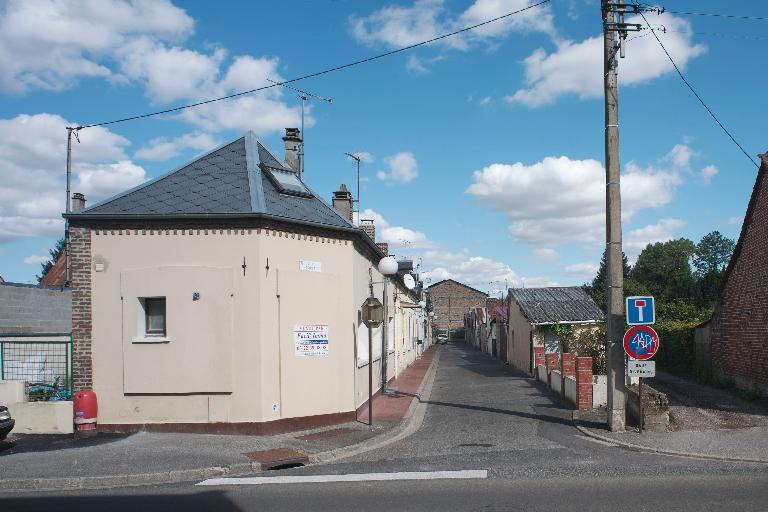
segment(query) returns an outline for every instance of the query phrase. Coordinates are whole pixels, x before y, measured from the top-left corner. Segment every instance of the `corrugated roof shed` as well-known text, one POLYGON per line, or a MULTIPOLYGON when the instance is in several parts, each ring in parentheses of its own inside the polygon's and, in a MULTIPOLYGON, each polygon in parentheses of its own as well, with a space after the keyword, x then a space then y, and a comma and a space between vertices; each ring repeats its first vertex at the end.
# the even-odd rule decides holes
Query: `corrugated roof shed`
POLYGON ((508 291, 519 305, 523 313, 532 324, 551 324, 560 322, 564 323, 602 321, 605 317, 600 309, 582 287, 548 287, 546 288, 515 288, 508 291))

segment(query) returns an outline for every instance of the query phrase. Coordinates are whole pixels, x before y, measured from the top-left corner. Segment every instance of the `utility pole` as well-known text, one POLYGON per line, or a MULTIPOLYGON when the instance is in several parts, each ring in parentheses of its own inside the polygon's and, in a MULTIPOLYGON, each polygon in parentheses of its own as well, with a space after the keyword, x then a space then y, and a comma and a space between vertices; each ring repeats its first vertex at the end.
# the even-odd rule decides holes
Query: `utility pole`
POLYGON ((639 12, 639 5, 624 4, 621 0, 613 2, 606 0, 601 0, 604 35, 604 87, 605 109, 605 156, 606 178, 606 261, 608 272, 607 329, 606 352, 608 375, 607 390, 608 424, 611 431, 620 431, 625 429, 626 419, 625 361, 622 342, 624 325, 623 263, 622 238, 618 112, 617 53, 624 57, 623 43, 628 31, 638 31, 642 27, 638 24, 626 24, 623 19, 626 12, 639 12))
MULTIPOLYGON (((71 127, 66 127, 67 133, 66 177, 66 202, 65 211, 68 215, 71 211, 71 184, 72 160, 71 156, 72 150, 72 135, 79 141, 78 132, 79 128, 71 127)), ((65 266, 65 278, 64 282, 65 286, 69 286, 71 278, 70 251, 70 240, 69 219, 65 219, 65 242, 64 246, 65 266)))

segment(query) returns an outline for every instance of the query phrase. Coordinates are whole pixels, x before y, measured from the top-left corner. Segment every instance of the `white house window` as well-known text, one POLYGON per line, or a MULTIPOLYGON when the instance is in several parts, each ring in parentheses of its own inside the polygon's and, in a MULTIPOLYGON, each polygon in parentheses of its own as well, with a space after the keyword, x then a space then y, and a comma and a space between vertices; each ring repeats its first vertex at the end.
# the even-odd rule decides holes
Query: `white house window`
POLYGON ((139 297, 138 302, 136 333, 132 340, 133 343, 166 343, 170 342, 167 332, 166 297, 139 297))
POLYGON ((144 298, 145 326, 145 336, 153 336, 166 337, 166 300, 164 296, 159 298, 144 298))

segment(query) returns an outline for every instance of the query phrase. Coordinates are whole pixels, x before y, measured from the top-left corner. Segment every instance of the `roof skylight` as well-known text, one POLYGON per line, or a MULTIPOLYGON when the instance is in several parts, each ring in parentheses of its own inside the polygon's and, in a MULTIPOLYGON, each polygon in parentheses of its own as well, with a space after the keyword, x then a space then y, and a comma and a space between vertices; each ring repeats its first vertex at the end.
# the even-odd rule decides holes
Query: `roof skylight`
POLYGON ((278 189, 280 193, 308 197, 312 195, 296 174, 295 172, 276 169, 277 168, 268 167, 266 171, 273 182, 278 189))

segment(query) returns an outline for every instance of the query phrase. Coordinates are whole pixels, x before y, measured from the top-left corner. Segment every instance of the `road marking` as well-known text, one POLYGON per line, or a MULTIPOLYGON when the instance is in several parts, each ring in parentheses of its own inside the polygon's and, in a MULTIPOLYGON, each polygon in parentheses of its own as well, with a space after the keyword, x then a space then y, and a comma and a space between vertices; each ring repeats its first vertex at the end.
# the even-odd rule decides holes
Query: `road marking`
POLYGON ((407 472, 324 475, 292 476, 259 477, 221 478, 209 479, 195 484, 199 486, 246 485, 281 484, 308 483, 356 482, 369 481, 425 480, 444 479, 487 479, 487 470, 462 470, 460 471, 407 472))

